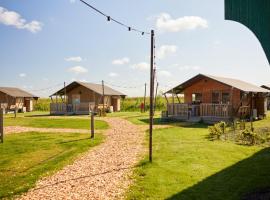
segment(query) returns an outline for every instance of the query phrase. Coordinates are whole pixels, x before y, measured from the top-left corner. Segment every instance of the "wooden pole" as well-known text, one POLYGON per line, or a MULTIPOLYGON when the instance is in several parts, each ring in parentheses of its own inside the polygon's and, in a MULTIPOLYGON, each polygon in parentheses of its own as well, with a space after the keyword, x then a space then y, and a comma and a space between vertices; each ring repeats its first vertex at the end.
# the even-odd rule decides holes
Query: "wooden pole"
POLYGON ((155 95, 154 108, 154 113, 155 115, 156 107, 157 99, 157 95, 159 84, 157 81, 155 95))
POLYGON ((144 112, 146 112, 146 90, 147 84, 145 82, 145 86, 144 99, 144 112))
POLYGON ((3 108, 0 108, 0 142, 3 143, 4 141, 3 137, 4 139, 4 126, 3 121, 4 123, 3 114, 3 108))
POLYGON ((94 138, 94 112, 92 109, 91 114, 91 138, 94 138))
POLYGON ((66 111, 67 114, 67 108, 68 108, 67 104, 66 91, 66 84, 64 81, 64 100, 66 111))
POLYGON ((153 124, 153 104, 154 86, 154 77, 153 79, 154 71, 154 36, 155 38, 154 30, 151 30, 151 51, 150 68, 150 104, 149 121, 149 161, 152 162, 152 142, 153 124))
POLYGON ((254 131, 253 122, 253 94, 251 91, 250 96, 251 96, 250 105, 251 103, 250 108, 250 117, 251 127, 251 131, 254 131))
POLYGON ((102 79, 102 95, 103 107, 102 116, 104 116, 105 108, 105 102, 104 89, 104 82, 102 79))

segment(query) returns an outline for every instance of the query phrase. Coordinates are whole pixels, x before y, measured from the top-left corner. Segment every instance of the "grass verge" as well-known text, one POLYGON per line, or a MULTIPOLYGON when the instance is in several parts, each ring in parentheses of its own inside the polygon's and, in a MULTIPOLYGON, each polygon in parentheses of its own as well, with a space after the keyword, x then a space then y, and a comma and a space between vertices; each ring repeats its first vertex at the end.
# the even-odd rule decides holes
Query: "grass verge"
POLYGON ((43 133, 31 132, 29 133, 24 133, 7 135, 3 144, 0 144, 0 198, 11 198, 24 192, 33 187, 38 179, 44 176, 47 176, 60 169, 64 166, 73 162, 78 155, 101 143, 103 139, 102 134, 96 134, 96 138, 92 141, 87 134, 59 133, 43 133))

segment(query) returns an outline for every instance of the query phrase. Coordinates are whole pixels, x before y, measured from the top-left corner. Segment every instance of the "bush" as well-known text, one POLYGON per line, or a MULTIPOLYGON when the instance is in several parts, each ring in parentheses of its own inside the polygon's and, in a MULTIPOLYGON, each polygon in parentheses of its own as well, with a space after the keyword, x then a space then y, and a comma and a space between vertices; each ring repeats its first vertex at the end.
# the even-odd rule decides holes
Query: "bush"
POLYGON ((218 122, 220 123, 216 123, 214 126, 210 126, 208 127, 209 131, 209 134, 210 138, 220 140, 222 135, 225 135, 226 131, 226 126, 228 125, 224 122, 218 122))
POLYGON ((254 132, 250 129, 246 129, 242 131, 241 130, 240 136, 241 134, 242 139, 244 142, 245 143, 251 145, 252 145, 256 144, 256 140, 259 140, 260 139, 259 135, 254 132))

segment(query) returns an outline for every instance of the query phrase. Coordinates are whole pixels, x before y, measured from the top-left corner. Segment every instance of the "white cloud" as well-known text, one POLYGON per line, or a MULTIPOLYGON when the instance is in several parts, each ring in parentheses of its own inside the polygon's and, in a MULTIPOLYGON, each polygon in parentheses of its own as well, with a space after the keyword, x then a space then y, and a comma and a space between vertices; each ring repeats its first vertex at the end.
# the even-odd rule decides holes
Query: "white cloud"
POLYGON ((121 65, 128 64, 130 61, 130 59, 126 57, 119 59, 117 59, 113 60, 112 63, 114 65, 121 65))
POLYGON ((184 66, 180 66, 176 64, 175 66, 177 66, 179 70, 183 71, 186 70, 184 71, 191 70, 196 70, 194 71, 199 70, 201 69, 201 66, 190 66, 188 65, 184 66))
POLYGON ((159 71, 158 72, 158 76, 163 77, 171 77, 172 75, 169 71, 163 70, 159 71))
POLYGON ((23 78, 27 76, 26 75, 25 73, 21 73, 20 72, 19 77, 23 78))
POLYGON ((120 76, 116 73, 113 72, 109 73, 109 77, 115 77, 120 76))
POLYGON ((173 54, 177 51, 178 47, 174 45, 164 45, 160 47, 157 51, 156 55, 157 59, 164 59, 167 55, 172 54, 173 54))
POLYGON ((83 59, 79 56, 75 57, 70 57, 64 59, 68 62, 81 62, 83 59))
POLYGON ((207 20, 197 16, 185 16, 180 18, 174 19, 167 13, 163 13, 157 18, 156 22, 156 26, 160 31, 169 32, 177 32, 187 30, 193 30, 199 28, 207 28, 208 26, 208 22, 207 20))
POLYGON ((133 69, 134 69, 142 71, 150 70, 150 66, 149 63, 144 62, 140 62, 142 63, 135 64, 130 67, 133 69))
POLYGON ((33 33, 37 33, 37 32, 42 30, 42 23, 38 21, 34 20, 30 22, 27 23, 26 20, 21 17, 19 13, 12 11, 10 11, 2 7, 0 7, 0 23, 1 23, 8 26, 13 26, 19 29, 25 29, 33 33))
POLYGON ((75 66, 73 67, 68 69, 69 72, 72 72, 76 74, 81 74, 89 72, 87 71, 89 70, 81 66, 75 66))

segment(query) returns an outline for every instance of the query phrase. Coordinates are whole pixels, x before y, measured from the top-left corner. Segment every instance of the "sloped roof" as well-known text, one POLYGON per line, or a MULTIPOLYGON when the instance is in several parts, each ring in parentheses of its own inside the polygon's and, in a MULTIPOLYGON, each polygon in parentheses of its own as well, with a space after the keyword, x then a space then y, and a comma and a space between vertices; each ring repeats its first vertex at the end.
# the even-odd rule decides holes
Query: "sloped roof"
POLYGON ((261 87, 266 89, 269 90, 270 93, 270 84, 266 85, 262 85, 261 87))
POLYGON ((216 81, 221 83, 238 89, 244 92, 250 92, 259 93, 257 92, 264 93, 268 93, 269 91, 263 88, 247 82, 241 80, 230 78, 221 77, 209 75, 202 74, 198 74, 198 75, 177 86, 166 92, 167 93, 173 93, 173 92, 177 93, 181 93, 183 90, 191 85, 195 82, 202 79, 203 78, 209 78, 216 81))
POLYGON ((38 97, 21 89, 12 87, 0 87, 0 90, 1 92, 6 94, 12 97, 19 97, 34 98, 38 98, 38 97))
MULTIPOLYGON (((75 81, 70 84, 66 86, 66 91, 68 92, 72 90, 80 85, 89 89, 101 95, 103 94, 102 87, 102 85, 100 84, 89 83, 83 82, 75 81)), ((109 87, 105 85, 104 86, 104 94, 110 96, 126 96, 126 95, 109 87)), ((65 88, 63 88, 53 94, 51 96, 62 94, 63 95, 65 91, 65 88)))

